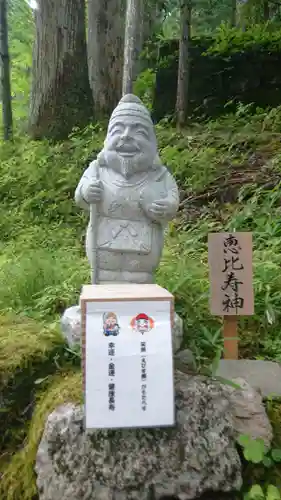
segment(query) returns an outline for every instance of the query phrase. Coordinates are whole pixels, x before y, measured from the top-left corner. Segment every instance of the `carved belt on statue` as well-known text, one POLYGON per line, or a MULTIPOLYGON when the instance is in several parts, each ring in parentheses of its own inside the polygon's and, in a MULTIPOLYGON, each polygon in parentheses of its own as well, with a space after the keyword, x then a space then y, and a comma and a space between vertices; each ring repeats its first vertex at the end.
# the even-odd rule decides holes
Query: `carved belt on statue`
POLYGON ((130 221, 114 219, 103 217, 100 221, 99 226, 98 243, 98 247, 109 251, 124 252, 132 252, 136 253, 147 254, 151 252, 152 228, 147 222, 137 221, 130 221))

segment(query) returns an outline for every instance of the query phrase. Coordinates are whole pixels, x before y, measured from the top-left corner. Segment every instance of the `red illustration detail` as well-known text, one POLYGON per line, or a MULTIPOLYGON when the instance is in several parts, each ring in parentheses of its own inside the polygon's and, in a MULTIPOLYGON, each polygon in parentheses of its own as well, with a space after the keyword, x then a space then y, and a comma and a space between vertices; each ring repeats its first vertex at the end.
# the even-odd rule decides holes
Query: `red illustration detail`
POLYGON ((154 320, 146 314, 144 313, 140 313, 131 320, 130 324, 133 330, 136 331, 140 332, 142 334, 148 332, 154 328, 154 320))

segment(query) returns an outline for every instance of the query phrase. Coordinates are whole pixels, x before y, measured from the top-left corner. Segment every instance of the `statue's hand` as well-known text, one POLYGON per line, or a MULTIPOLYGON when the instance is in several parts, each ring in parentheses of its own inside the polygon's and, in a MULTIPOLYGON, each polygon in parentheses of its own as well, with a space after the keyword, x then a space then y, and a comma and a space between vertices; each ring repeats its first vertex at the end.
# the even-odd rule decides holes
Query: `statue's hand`
POLYGON ((83 191, 83 197, 87 203, 92 204, 97 203, 102 200, 103 196, 103 185, 101 181, 92 181, 91 183, 87 185, 83 191))
POLYGON ((159 201, 152 202, 147 208, 147 212, 149 216, 153 219, 158 221, 159 220, 165 219, 169 213, 170 209, 170 204, 168 201, 164 200, 157 200, 159 201))

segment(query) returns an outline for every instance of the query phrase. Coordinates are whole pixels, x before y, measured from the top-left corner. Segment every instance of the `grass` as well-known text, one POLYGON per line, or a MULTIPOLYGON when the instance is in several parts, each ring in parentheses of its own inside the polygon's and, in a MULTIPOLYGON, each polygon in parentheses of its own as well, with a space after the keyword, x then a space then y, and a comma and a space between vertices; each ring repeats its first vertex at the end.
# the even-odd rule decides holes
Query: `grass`
POLYGON ((89 271, 85 260, 72 248, 67 248, 54 250, 46 248, 38 248, 37 250, 30 248, 27 254, 11 255, 10 259, 5 261, 2 265, 0 271, 0 308, 16 311, 23 311, 27 314, 35 314, 39 315, 43 310, 43 316, 56 315, 54 314, 63 312, 68 304, 77 302, 82 282, 88 281, 89 271))
MULTIPOLYGON (((58 332, 58 318, 66 307, 77 303, 82 284, 89 282, 89 269, 84 250, 84 235, 87 222, 86 217, 73 203, 74 190, 83 171, 102 146, 105 130, 97 125, 82 131, 76 131, 65 143, 53 144, 43 141, 34 142, 22 135, 16 138, 13 144, 0 144, 0 384, 8 411, 0 413, 1 428, 5 428, 0 449, 0 467, 5 461, 5 471, 0 483, 0 497, 9 500, 31 500, 35 494, 33 464, 46 417, 51 410, 64 401, 79 401, 81 394, 76 358, 66 348, 58 332), (24 447, 15 452, 24 441, 24 447)), ((281 361, 281 199, 281 108, 250 115, 249 108, 239 107, 236 114, 178 132, 163 122, 156 127, 162 161, 173 171, 181 191, 181 210, 167 231, 163 256, 155 279, 174 294, 178 311, 184 319, 185 329, 184 344, 194 351, 199 368, 209 364, 221 347, 221 320, 210 315, 208 299, 209 289, 207 255, 207 237, 209 231, 248 230, 254 233, 254 262, 255 316, 240 321, 241 356, 281 361)), ((279 409, 275 407, 272 419, 279 422, 279 409)))

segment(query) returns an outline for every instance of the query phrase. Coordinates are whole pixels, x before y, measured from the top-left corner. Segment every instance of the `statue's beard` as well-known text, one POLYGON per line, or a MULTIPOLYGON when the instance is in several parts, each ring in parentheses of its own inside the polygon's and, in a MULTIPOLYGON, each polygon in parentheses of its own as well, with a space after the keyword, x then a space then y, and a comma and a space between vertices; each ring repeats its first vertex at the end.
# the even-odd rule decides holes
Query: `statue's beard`
POLYGON ((105 159, 108 167, 122 175, 126 180, 130 179, 133 175, 140 173, 150 170, 153 164, 154 159, 152 155, 140 153, 135 154, 134 156, 128 157, 121 156, 121 155, 114 151, 104 151, 105 159))

